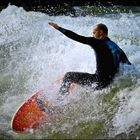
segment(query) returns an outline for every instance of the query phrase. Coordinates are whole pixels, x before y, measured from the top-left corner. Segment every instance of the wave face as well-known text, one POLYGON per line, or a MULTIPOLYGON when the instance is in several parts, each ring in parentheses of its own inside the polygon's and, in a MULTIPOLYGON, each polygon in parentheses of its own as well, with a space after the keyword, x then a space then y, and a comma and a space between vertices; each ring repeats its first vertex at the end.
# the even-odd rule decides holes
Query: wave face
MULTIPOLYGON (((0 14, 0 96, 0 138, 19 138, 28 139, 39 138, 37 139, 46 138, 59 138, 68 139, 73 138, 77 139, 100 138, 138 138, 140 135, 140 107, 139 109, 140 101, 140 39, 140 13, 134 13, 130 12, 126 13, 110 14, 106 14, 103 16, 86 15, 85 17, 80 16, 76 17, 64 16, 49 16, 45 14, 37 12, 26 12, 24 9, 9 5, 6 9, 2 10, 0 14), (96 68, 96 63, 93 50, 89 47, 71 40, 58 31, 47 25, 50 20, 57 23, 61 26, 86 36, 91 36, 93 24, 102 23, 107 25, 109 29, 109 37, 119 45, 126 53, 129 59, 133 64, 133 66, 121 66, 119 74, 117 74, 115 80, 110 86, 103 90, 97 91, 93 91, 79 86, 73 94, 69 95, 69 98, 65 100, 64 114, 57 121, 38 129, 31 133, 27 134, 21 134, 13 132, 10 127, 11 117, 21 103, 27 99, 33 92, 45 87, 69 71, 76 71, 94 73, 96 68)), ((52 93, 50 99, 56 95, 52 93)))

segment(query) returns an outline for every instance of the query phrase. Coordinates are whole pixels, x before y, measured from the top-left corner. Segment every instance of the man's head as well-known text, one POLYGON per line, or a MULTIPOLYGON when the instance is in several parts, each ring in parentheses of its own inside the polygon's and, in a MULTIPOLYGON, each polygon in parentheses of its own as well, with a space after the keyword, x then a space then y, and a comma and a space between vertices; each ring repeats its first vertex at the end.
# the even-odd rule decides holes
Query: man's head
POLYGON ((97 39, 101 39, 108 36, 108 29, 106 25, 101 23, 96 25, 95 25, 93 29, 93 37, 97 39))

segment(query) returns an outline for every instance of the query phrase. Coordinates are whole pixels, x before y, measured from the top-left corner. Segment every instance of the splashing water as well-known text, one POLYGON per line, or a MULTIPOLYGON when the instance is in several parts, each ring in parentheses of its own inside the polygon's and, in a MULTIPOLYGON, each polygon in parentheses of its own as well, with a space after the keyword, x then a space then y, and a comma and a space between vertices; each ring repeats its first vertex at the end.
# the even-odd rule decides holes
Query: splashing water
MULTIPOLYGON (((102 16, 88 16, 83 17, 57 16, 50 16, 37 12, 27 12, 22 9, 15 6, 9 6, 0 12, 0 70, 1 74, 0 79, 0 117, 1 115, 0 124, 0 134, 2 138, 6 137, 15 138, 72 138, 109 138, 126 135, 126 137, 131 136, 131 133, 135 134, 135 138, 140 136, 139 133, 140 124, 139 120, 140 116, 140 111, 139 107, 140 103, 140 62, 139 58, 140 46, 140 14, 136 13, 110 14, 102 16), (58 31, 48 26, 48 21, 53 21, 57 23, 61 26, 86 36, 90 36, 92 32, 92 28, 94 24, 102 22, 108 26, 110 38, 116 42, 126 53, 129 59, 135 66, 122 66, 113 83, 105 89, 100 91, 92 91, 78 86, 76 90, 65 99, 65 104, 63 115, 58 116, 58 121, 45 125, 41 128, 29 134, 19 134, 12 131, 10 127, 10 121, 13 114, 21 103, 28 99, 31 95, 33 91, 37 91, 47 86, 54 81, 62 77, 67 71, 77 71, 94 73, 96 68, 96 63, 93 50, 89 47, 71 40, 58 31)), ((51 93, 46 96, 51 99, 55 98, 56 94, 51 93)))

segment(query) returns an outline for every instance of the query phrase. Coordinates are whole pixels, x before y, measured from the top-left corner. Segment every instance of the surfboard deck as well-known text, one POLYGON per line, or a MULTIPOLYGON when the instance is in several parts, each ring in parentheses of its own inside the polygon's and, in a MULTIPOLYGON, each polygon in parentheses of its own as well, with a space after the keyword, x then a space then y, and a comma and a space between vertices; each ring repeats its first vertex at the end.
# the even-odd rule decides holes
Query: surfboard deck
MULTIPOLYGON (((55 109, 59 111, 60 111, 59 108, 55 107, 52 106, 46 98, 44 101, 41 99, 40 98, 44 93, 43 89, 42 91, 41 89, 40 91, 33 93, 31 97, 29 97, 29 99, 22 104, 21 105, 17 110, 13 116, 11 122, 11 126, 12 130, 16 131, 17 132, 27 132, 39 127, 43 124, 49 122, 53 119, 53 115, 52 114, 55 109)), ((71 89, 72 91, 74 88, 72 84, 71 89)), ((54 88, 55 88, 55 86, 51 87, 54 88)), ((57 83, 58 85, 58 80, 57 83)), ((59 82, 60 84, 60 81, 59 82)))
POLYGON ((11 123, 11 126, 13 130, 20 132, 29 131, 31 129, 37 128, 42 123, 47 121, 47 116, 46 112, 45 112, 42 110, 37 102, 37 98, 38 98, 41 93, 42 95, 42 91, 38 91, 40 92, 35 93, 26 101, 19 107, 13 116, 11 123))

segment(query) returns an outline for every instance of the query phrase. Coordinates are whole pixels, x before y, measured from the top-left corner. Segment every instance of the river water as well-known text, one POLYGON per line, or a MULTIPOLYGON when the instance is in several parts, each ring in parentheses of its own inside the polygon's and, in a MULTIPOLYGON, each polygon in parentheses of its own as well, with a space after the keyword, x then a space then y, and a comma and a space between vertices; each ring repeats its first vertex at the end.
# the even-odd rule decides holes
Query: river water
MULTIPOLYGON (((69 16, 51 16, 38 12, 28 12, 21 8, 9 5, 8 7, 0 12, 0 138, 21 139, 51 139, 68 139, 109 138, 140 138, 140 65, 140 12, 133 13, 132 11, 125 13, 109 13, 102 15, 90 15, 73 17, 69 16), (48 25, 49 20, 55 22, 61 26, 82 35, 91 36, 93 25, 99 23, 103 23, 107 25, 109 29, 109 37, 119 45, 126 53, 133 66, 121 66, 120 71, 116 76, 113 83, 108 87, 99 91, 93 91, 79 86, 74 93, 69 96, 65 101, 66 104, 64 114, 59 117, 55 122, 49 124, 45 124, 40 128, 30 132, 31 133, 17 133, 12 130, 10 126, 10 123, 12 116, 22 102, 29 98, 34 91, 38 91, 64 75, 67 71, 76 71, 94 73, 96 68, 96 63, 93 50, 86 45, 71 40, 58 31, 48 25)), ((50 98, 55 98, 52 91, 50 98)))

